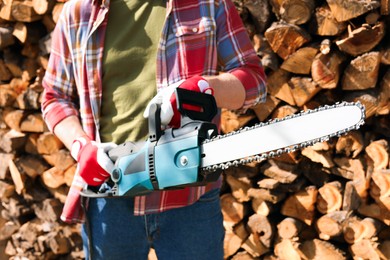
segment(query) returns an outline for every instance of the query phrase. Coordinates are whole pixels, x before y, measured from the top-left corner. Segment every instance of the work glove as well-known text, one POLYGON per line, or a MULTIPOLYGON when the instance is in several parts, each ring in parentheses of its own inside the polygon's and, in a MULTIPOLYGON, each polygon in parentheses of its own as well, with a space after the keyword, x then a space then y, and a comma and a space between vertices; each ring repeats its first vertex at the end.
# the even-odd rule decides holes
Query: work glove
MULTIPOLYGON (((162 125, 176 128, 180 127, 181 116, 177 108, 177 104, 175 92, 175 88, 181 88, 192 91, 210 94, 213 95, 213 89, 209 85, 209 84, 203 77, 199 76, 195 76, 185 80, 183 80, 169 86, 160 90, 157 94, 148 104, 144 112, 144 116, 146 119, 149 115, 150 106, 153 104, 161 104, 161 109, 160 116, 162 125)), ((188 109, 197 110, 197 108, 192 106, 188 109)))
POLYGON ((84 180, 87 184, 93 186, 97 186, 103 183, 109 177, 114 167, 114 164, 108 156, 107 152, 112 149, 116 147, 117 145, 113 143, 98 143, 90 139, 86 136, 82 136, 74 140, 72 144, 71 150, 71 154, 74 159, 78 162, 78 170, 79 174, 84 180))

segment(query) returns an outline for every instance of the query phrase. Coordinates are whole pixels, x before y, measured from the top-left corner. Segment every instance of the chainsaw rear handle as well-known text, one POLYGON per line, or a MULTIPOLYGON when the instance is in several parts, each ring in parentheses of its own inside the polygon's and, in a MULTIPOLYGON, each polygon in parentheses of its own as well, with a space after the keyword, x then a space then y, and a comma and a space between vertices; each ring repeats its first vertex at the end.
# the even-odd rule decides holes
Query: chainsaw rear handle
POLYGON ((191 91, 186 89, 180 88, 176 88, 175 92, 177 101, 177 108, 181 115, 185 117, 186 116, 193 120, 197 120, 205 122, 211 122, 214 117, 217 114, 218 110, 215 99, 213 95, 199 92, 191 91), (200 108, 196 110, 186 108, 186 105, 193 107, 200 108))

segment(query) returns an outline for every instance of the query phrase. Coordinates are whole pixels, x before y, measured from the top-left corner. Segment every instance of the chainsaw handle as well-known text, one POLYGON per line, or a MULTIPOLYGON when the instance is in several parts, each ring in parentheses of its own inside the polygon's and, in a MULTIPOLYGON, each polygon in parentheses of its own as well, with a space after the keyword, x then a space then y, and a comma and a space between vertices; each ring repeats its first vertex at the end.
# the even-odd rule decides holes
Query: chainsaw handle
POLYGON ((213 95, 199 92, 191 91, 186 89, 180 88, 176 88, 175 92, 177 101, 177 108, 181 115, 189 118, 193 120, 198 120, 202 121, 209 122, 214 118, 218 111, 215 99, 213 95), (199 111, 191 109, 187 109, 185 105, 199 108, 199 111))

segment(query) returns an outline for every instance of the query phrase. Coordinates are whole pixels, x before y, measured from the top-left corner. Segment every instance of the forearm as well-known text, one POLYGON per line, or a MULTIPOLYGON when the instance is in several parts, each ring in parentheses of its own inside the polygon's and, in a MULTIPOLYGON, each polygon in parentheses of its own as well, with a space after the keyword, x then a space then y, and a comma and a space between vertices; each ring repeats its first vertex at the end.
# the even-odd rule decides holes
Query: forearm
POLYGON ((208 81, 210 85, 214 90, 214 96, 216 100, 218 107, 223 108, 234 110, 242 107, 244 103, 246 94, 245 89, 241 82, 238 78, 233 75, 229 73, 224 73, 217 76, 203 76, 208 81))
POLYGON ((86 134, 82 128, 81 124, 77 116, 70 116, 68 117, 67 117, 56 125, 54 129, 54 133, 69 150, 71 149, 72 144, 75 139, 86 134))

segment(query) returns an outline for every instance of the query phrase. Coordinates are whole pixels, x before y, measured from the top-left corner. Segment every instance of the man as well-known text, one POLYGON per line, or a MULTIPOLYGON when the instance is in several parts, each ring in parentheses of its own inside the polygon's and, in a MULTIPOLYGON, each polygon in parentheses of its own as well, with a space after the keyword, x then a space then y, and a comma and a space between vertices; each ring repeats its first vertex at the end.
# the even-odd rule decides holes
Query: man
MULTIPOLYGON (((87 198, 85 205, 86 215, 81 215, 79 191, 85 182, 94 189, 100 186, 110 188, 105 182, 109 177, 113 165, 106 153, 116 145, 128 141, 144 141, 147 136, 147 122, 143 115, 148 103, 163 103, 162 122, 166 127, 178 127, 180 116, 174 106, 173 88, 178 87, 214 95, 218 107, 244 111, 254 105, 265 100, 265 77, 260 61, 253 48, 234 5, 229 0, 205 1, 186 0, 153 1, 131 0, 69 0, 65 5, 52 36, 52 51, 43 84, 45 89, 42 105, 42 111, 48 127, 65 145, 78 163, 78 168, 63 211, 62 220, 69 222, 84 221, 82 232, 86 257, 93 259, 146 259, 150 246, 154 248, 159 259, 222 259, 224 233, 219 201, 220 180, 201 187, 192 187, 169 191, 157 191, 145 196, 114 198, 87 198)), ((218 115, 214 121, 218 124, 218 115)))

